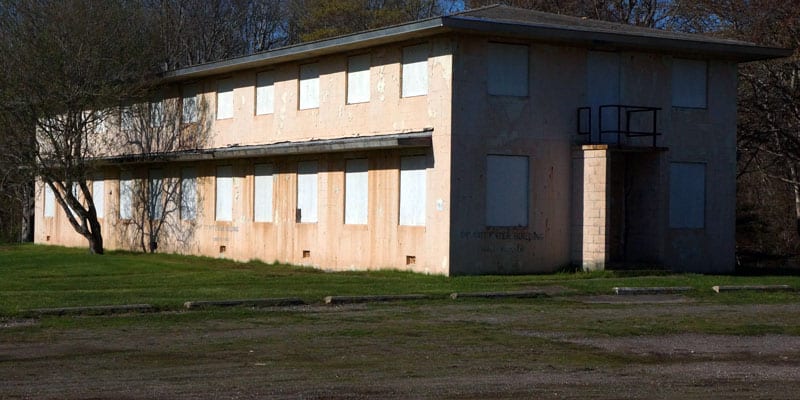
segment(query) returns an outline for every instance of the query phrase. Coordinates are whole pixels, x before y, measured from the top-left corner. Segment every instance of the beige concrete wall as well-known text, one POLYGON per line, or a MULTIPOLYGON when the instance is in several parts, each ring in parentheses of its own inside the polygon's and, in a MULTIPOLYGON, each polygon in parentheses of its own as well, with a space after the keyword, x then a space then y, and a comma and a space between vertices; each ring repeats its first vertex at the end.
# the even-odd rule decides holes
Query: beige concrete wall
MULTIPOLYGON (((346 76, 347 54, 312 59, 302 62, 275 66, 275 114, 254 116, 256 71, 244 71, 222 77, 234 79, 234 117, 226 120, 211 119, 212 139, 208 147, 222 147, 234 144, 245 145, 396 133, 433 128, 433 148, 328 154, 169 165, 121 166, 132 171, 135 179, 146 179, 149 168, 161 168, 166 176, 179 177, 182 165, 197 167, 200 208, 197 221, 191 222, 172 220, 173 232, 159 241, 159 251, 173 251, 244 260, 255 259, 284 262, 337 270, 360 269, 405 269, 426 273, 449 274, 450 142, 450 110, 453 44, 449 38, 433 38, 426 41, 417 41, 371 49, 371 97, 368 103, 346 105, 346 76), (398 224, 400 156, 423 155, 427 158, 426 181, 426 226, 402 226, 398 224), (347 158, 369 158, 369 213, 367 225, 344 225, 344 165, 347 158), (407 98, 400 96, 402 47, 422 43, 430 46, 428 65, 429 95, 407 98), (318 164, 318 223, 295 223, 297 184, 297 161, 316 160, 318 164), (274 223, 253 222, 253 166, 257 163, 272 163, 275 168, 274 195, 274 223), (320 63, 320 105, 319 109, 297 110, 298 66, 308 61, 320 63), (234 173, 233 222, 215 221, 215 170, 219 165, 232 165, 234 173)), ((119 220, 119 168, 111 167, 106 170, 106 217, 102 223, 107 249, 137 247, 134 223, 119 220)), ((61 210, 52 218, 42 217, 43 195, 38 195, 36 242, 78 246, 84 246, 83 238, 73 232, 61 210)), ((216 112, 217 77, 201 81, 210 112, 216 112)))
MULTIPOLYGON (((524 273, 549 272, 570 263, 570 220, 571 144, 576 122, 574 115, 585 90, 585 54, 579 49, 530 44, 529 65, 529 97, 487 96, 487 45, 492 38, 463 36, 460 41, 455 61, 453 125, 453 165, 452 194, 453 200, 451 234, 453 269, 454 273, 524 273), (529 157, 529 207, 528 226, 515 228, 496 228, 486 226, 486 157, 490 155, 520 155, 529 157)), ((507 44, 515 41, 501 40, 507 44)))

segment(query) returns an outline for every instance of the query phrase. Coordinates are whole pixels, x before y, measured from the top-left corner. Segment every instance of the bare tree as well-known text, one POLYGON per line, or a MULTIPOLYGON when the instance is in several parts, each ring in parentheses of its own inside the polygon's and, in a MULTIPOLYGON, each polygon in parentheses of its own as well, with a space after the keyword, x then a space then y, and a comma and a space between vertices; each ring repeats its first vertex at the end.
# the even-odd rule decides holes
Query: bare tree
POLYGON ((129 188, 132 208, 130 217, 118 229, 121 237, 130 236, 142 251, 155 252, 163 241, 170 241, 173 247, 178 247, 192 238, 194 225, 181 220, 194 221, 194 214, 187 218, 186 211, 186 196, 191 195, 195 203, 199 201, 196 189, 187 187, 185 179, 196 179, 196 175, 192 177, 181 176, 181 169, 169 166, 166 162, 176 156, 186 152, 204 148, 208 144, 211 122, 208 118, 207 103, 192 84, 182 88, 182 96, 174 96, 147 102, 138 102, 121 108, 119 134, 111 136, 109 145, 121 150, 127 157, 146 162, 147 167, 138 167, 137 178, 129 188), (133 232, 125 232, 131 228, 133 232))
POLYGON ((71 226, 88 241, 90 250, 98 254, 103 253, 103 239, 91 192, 87 184, 94 172, 94 161, 108 150, 99 146, 97 127, 115 105, 128 98, 137 98, 149 91, 157 70, 159 49, 154 35, 148 28, 143 10, 133 2, 118 0, 99 2, 88 0, 61 1, 51 0, 2 0, 0 26, 0 52, 14 57, 2 57, 0 64, 0 85, 4 110, 9 118, 1 122, 19 127, 9 129, 17 134, 19 143, 29 142, 30 146, 18 154, 20 165, 28 169, 52 190, 56 201, 64 211, 71 226))

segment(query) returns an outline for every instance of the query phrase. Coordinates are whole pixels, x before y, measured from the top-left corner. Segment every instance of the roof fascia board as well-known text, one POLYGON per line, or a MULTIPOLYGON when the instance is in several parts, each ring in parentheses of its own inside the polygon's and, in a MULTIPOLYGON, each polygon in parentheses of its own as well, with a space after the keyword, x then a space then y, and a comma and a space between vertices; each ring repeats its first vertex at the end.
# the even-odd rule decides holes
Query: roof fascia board
POLYGON ((182 80, 222 74, 240 70, 256 68, 302 59, 306 59, 339 52, 370 47, 382 44, 428 36, 444 31, 441 17, 381 29, 377 29, 329 39, 305 43, 263 52, 247 56, 198 65, 168 72, 164 76, 164 81, 182 80))
POLYGON ((240 146, 183 152, 166 153, 147 155, 129 155, 103 158, 97 161, 101 164, 150 164, 168 162, 182 162, 220 160, 265 157, 362 151, 408 148, 432 148, 432 127, 423 130, 406 133, 330 139, 305 141, 301 142, 285 142, 262 145, 240 146))
POLYGON ((732 59, 741 62, 753 61, 790 56, 794 50, 743 44, 709 41, 667 38, 642 34, 632 34, 605 32, 588 29, 557 27, 551 26, 519 24, 507 22, 488 21, 460 16, 454 17, 443 17, 443 26, 457 31, 520 37, 541 41, 570 44, 593 48, 609 48, 646 50, 661 53, 696 54, 732 59))

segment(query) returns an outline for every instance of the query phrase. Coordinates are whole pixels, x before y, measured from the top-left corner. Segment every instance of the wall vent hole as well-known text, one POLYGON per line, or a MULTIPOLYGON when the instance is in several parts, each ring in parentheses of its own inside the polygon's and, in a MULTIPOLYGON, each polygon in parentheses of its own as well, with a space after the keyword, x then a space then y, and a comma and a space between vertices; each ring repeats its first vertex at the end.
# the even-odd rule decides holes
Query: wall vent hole
POLYGON ((220 247, 219 245, 219 253, 225 253, 227 249, 225 245, 221 245, 220 247))
POLYGON ((411 265, 416 264, 416 257, 412 255, 407 255, 406 258, 406 265, 411 265))
POLYGON ((303 258, 309 258, 311 257, 311 253, 310 250, 303 250, 302 255, 303 258))

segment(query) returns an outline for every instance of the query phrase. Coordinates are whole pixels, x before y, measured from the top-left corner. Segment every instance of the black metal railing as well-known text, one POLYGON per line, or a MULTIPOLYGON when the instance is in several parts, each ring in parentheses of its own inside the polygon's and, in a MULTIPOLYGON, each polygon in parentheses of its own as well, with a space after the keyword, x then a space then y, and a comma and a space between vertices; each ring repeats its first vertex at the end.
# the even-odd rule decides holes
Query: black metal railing
POLYGON ((622 145, 623 138, 652 137, 652 146, 657 147, 657 137, 662 134, 658 131, 658 113, 662 108, 642 106, 613 104, 599 106, 597 110, 598 122, 596 131, 592 125, 592 107, 578 107, 577 112, 577 134, 588 136, 588 143, 592 144, 599 143, 606 143, 602 138, 616 135, 616 143, 622 145), (596 132, 596 140, 592 135, 596 132))

